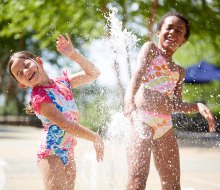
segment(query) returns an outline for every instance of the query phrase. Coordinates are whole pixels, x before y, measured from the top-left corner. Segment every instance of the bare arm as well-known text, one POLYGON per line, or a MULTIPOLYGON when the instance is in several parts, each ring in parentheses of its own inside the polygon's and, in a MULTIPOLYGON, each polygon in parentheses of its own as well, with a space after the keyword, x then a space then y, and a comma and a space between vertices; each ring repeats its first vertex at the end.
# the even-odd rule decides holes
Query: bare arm
POLYGON ((80 67, 81 67, 83 71, 70 75, 69 76, 70 83, 73 88, 78 87, 93 81, 94 80, 98 77, 100 73, 96 66, 92 63, 85 57, 76 51, 74 48, 70 38, 68 34, 66 34, 66 39, 63 35, 59 35, 57 39, 57 51, 64 55, 68 57, 72 60, 78 63, 80 67))
POLYGON ((183 68, 179 67, 180 76, 176 88, 174 92, 173 105, 173 111, 175 112, 190 113, 194 113, 199 112, 199 110, 197 104, 198 103, 193 103, 183 102, 182 99, 182 91, 185 78, 185 70, 183 68))
POLYGON ((182 91, 185 75, 185 71, 183 68, 179 68, 180 72, 180 78, 178 82, 177 86, 174 92, 173 106, 173 110, 174 112, 193 113, 198 112, 208 121, 209 127, 209 131, 211 132, 215 132, 216 130, 215 121, 213 116, 211 112, 207 106, 201 103, 193 103, 183 102, 182 99, 182 91))
POLYGON ((151 61, 155 55, 156 45, 151 42, 146 42, 142 47, 138 56, 137 62, 137 66, 135 71, 133 75, 126 91, 124 102, 125 106, 125 115, 129 115, 135 108, 134 98, 142 82, 143 77, 145 73, 146 69, 148 65, 151 61))
POLYGON ((94 142, 95 150, 96 150, 97 158, 98 161, 103 159, 103 158, 104 152, 103 154, 104 149, 104 145, 102 140, 100 136, 92 131, 81 125, 72 121, 70 121, 67 119, 65 117, 56 107, 54 104, 50 103, 42 103, 40 109, 41 114, 53 123, 60 127, 62 129, 66 131, 66 132, 78 137, 94 142))

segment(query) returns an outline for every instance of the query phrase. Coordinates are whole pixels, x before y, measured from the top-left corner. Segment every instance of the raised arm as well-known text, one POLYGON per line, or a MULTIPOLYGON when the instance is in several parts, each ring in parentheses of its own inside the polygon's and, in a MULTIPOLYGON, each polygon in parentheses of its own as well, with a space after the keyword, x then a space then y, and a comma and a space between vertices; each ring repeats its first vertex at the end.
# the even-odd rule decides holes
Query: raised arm
POLYGON ((198 112, 208 121, 209 127, 209 131, 211 132, 215 132, 216 130, 215 121, 213 116, 211 112, 207 106, 201 103, 193 103, 183 102, 182 99, 182 90, 185 78, 185 71, 183 68, 179 67, 180 75, 180 77, 175 90, 174 92, 173 107, 173 111, 175 112, 190 113, 194 113, 198 112))
POLYGON ((124 114, 127 115, 131 114, 131 113, 136 107, 134 102, 134 98, 142 82, 143 77, 145 73, 147 67, 151 60, 155 57, 156 47, 154 43, 152 42, 146 42, 142 47, 139 53, 137 61, 137 65, 133 75, 126 91, 125 97, 124 100, 124 114))
POLYGON ((76 87, 78 87, 91 82, 96 79, 99 75, 100 73, 96 66, 92 63, 85 57, 76 51, 74 47, 68 34, 67 33, 65 38, 61 33, 57 38, 57 51, 66 56, 72 60, 78 63, 79 65, 82 69, 82 71, 74 74, 70 75, 69 76, 70 83, 73 88, 76 87))

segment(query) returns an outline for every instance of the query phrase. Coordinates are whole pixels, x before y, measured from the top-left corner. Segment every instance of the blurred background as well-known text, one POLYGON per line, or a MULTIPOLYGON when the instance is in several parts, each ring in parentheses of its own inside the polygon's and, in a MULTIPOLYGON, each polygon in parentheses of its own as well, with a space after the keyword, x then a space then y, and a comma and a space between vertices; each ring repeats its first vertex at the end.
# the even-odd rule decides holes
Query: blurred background
MULTIPOLYGON (((20 190, 29 189, 36 190, 43 189, 42 179, 36 165, 36 147, 41 135, 41 125, 35 116, 27 116, 24 107, 30 100, 30 89, 23 90, 19 88, 9 75, 7 64, 9 58, 12 53, 23 50, 30 51, 38 55, 43 59, 45 68, 51 78, 59 76, 65 70, 72 74, 80 69, 76 64, 58 53, 55 47, 56 37, 60 34, 69 33, 76 49, 91 60, 100 70, 101 74, 97 81, 82 88, 73 90, 80 112, 80 122, 95 131, 106 132, 109 128, 113 135, 112 141, 105 139, 106 149, 104 163, 97 165, 95 159, 93 146, 79 139, 76 154, 77 172, 76 188, 81 190, 115 189, 125 189, 127 172, 125 146, 120 140, 127 129, 122 112, 124 92, 135 68, 137 55, 142 44, 149 39, 157 43, 157 37, 155 33, 157 23, 161 16, 169 11, 178 11, 189 18, 191 26, 191 35, 188 42, 177 51, 174 56, 174 61, 186 69, 186 81, 183 91, 183 100, 191 102, 202 102, 209 106, 215 117, 218 132, 214 134, 207 133, 207 121, 199 114, 173 114, 173 120, 176 131, 178 143, 180 147, 181 175, 182 190, 216 190, 220 188, 219 180, 220 176, 219 148, 220 142, 219 134, 220 130, 220 30, 220 0, 119 0, 91 0, 0 0, 0 190, 20 190)), ((160 189, 159 176, 152 165, 147 186, 148 189, 160 189)))
MULTIPOLYGON (((121 110, 123 95, 132 73, 135 67, 137 53, 144 42, 148 40, 153 40, 156 44, 157 40, 155 33, 156 25, 159 18, 168 11, 177 11, 185 15, 189 18, 191 26, 191 35, 188 42, 176 52, 174 59, 176 63, 187 69, 187 79, 183 93, 184 101, 196 102, 201 101, 209 106, 214 114, 219 132, 220 94, 219 70, 220 64, 220 37, 219 33, 220 29, 220 1, 216 0, 181 0, 177 1, 171 0, 151 0, 147 1, 139 0, 134 1, 128 0, 115 1, 101 0, 95 0, 91 1, 79 0, 1 0, 0 7, 0 111, 1 118, 0 122, 9 124, 41 126, 39 122, 35 117, 27 117, 24 110, 25 104, 29 102, 29 98, 30 90, 21 90, 10 77, 7 66, 7 62, 11 54, 17 51, 25 50, 30 51, 42 57, 50 77, 54 77, 59 76, 62 71, 66 69, 70 72, 75 72, 79 69, 76 64, 64 57, 58 54, 55 48, 55 41, 58 34, 69 33, 75 47, 83 54, 93 61, 101 71, 101 75, 96 82, 83 88, 73 90, 81 111, 80 122, 94 130, 102 129, 108 123, 113 110, 121 110), (112 47, 110 39, 111 33, 108 18, 111 7, 117 7, 117 17, 121 24, 122 31, 126 29, 136 36, 136 43, 132 48, 126 47, 127 54, 122 61, 114 56, 118 53, 112 47), (206 68, 201 66, 204 62, 217 72, 213 78, 213 70, 210 73, 206 68), (194 78, 198 75, 191 71, 190 68, 209 78, 204 80, 200 78, 194 78), (191 68, 192 65, 197 65, 198 67, 191 68)), ((207 131, 207 122, 198 114, 184 115, 177 114, 173 115, 175 127, 182 130, 201 131, 207 131)))

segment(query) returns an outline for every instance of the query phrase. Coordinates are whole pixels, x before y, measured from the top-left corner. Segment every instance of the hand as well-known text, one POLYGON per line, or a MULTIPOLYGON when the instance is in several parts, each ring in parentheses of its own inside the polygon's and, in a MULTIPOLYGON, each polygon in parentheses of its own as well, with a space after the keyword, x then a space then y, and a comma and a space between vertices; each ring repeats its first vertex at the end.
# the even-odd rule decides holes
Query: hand
POLYGON ((58 52, 68 57, 75 52, 75 50, 70 38, 68 34, 67 33, 65 38, 61 33, 57 38, 57 42, 55 43, 57 43, 56 47, 58 52))
POLYGON ((201 115, 208 121, 209 127, 209 132, 215 132, 216 130, 215 121, 213 116, 211 112, 208 107, 201 103, 197 103, 198 108, 201 115))
POLYGON ((104 144, 102 139, 98 134, 97 137, 95 139, 94 143, 94 147, 96 151, 96 158, 98 162, 103 160, 104 154, 104 144))
POLYGON ((125 101, 124 110, 124 115, 126 116, 130 116, 132 112, 136 109, 136 106, 134 102, 130 101, 126 102, 125 101))

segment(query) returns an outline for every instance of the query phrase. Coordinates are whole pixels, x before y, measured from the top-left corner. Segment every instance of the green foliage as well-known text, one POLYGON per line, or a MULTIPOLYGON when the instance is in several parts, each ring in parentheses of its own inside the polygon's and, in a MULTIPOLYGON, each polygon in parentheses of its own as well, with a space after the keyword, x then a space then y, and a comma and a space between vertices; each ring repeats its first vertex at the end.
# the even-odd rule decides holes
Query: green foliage
POLYGON ((5 105, 1 107, 0 108, 0 115, 19 115, 19 113, 18 109, 16 105, 16 99, 13 100, 9 102, 5 105))
MULTIPOLYGON (((80 48, 82 43, 90 41, 95 38, 100 37, 104 30, 103 25, 104 18, 97 9, 98 5, 92 2, 80 0, 77 1, 73 0, 66 0, 64 1, 54 0, 0 0, 0 50, 0 93, 5 95, 7 103, 11 101, 17 96, 17 86, 11 83, 15 82, 10 77, 7 68, 7 62, 11 53, 14 52, 24 50, 30 51, 40 56, 46 50, 50 52, 55 52, 54 56, 47 56, 50 62, 57 58, 55 49, 55 40, 59 32, 60 33, 69 33, 75 46, 80 48), (7 95, 11 93, 11 97, 7 95), (11 84, 9 85, 2 85, 4 84, 11 84)), ((22 104, 26 93, 25 91, 22 98, 18 99, 17 104, 18 114, 21 114, 22 104)))
POLYGON ((220 102, 220 82, 216 81, 213 82, 209 84, 185 84, 183 90, 183 98, 185 101, 194 102, 203 102, 209 106, 213 112, 218 113, 220 113, 220 106, 219 108, 220 102))
MULTIPOLYGON (((22 50, 27 50, 39 55, 47 51, 52 52, 54 56, 51 56, 50 61, 56 59, 57 55, 55 49, 55 39, 59 33, 70 33, 72 39, 74 44, 77 48, 81 48, 83 43, 90 42, 94 39, 106 36, 106 28, 104 14, 107 14, 110 4, 117 7, 119 11, 119 16, 122 21, 124 26, 131 30, 141 38, 140 44, 145 42, 147 33, 146 26, 153 4, 154 0, 148 1, 138 0, 134 1, 128 0, 118 0, 114 1, 106 0, 96 0, 92 1, 78 0, 67 0, 63 1, 57 0, 0 0, 0 88, 0 94, 5 94, 6 102, 13 102, 14 97, 17 96, 17 85, 11 85, 12 82, 8 74, 7 65, 7 61, 11 53, 22 50)), ((219 34, 220 28, 220 19, 219 15, 220 5, 220 1, 216 0, 209 1, 203 0, 192 1, 190 0, 161 0, 156 8, 155 23, 153 28, 155 29, 156 23, 163 14, 169 11, 179 11, 188 17, 191 22, 191 36, 188 42, 176 53, 174 58, 177 63, 184 67, 188 66, 204 59, 216 65, 220 66, 220 54, 218 53, 220 49, 220 38, 219 34)), ((89 125, 99 127, 98 124, 92 124, 93 118, 99 118, 96 114, 99 106, 96 108, 95 104, 101 106, 106 99, 95 94, 96 98, 87 104, 88 114, 83 118, 92 118, 87 120, 89 125), (97 111, 92 112, 92 108, 97 111)), ((19 114, 23 113, 22 110, 23 103, 26 93, 23 93, 19 99, 14 103, 14 107, 6 105, 7 109, 11 109, 10 113, 16 109, 19 114)), ((184 95, 184 98, 192 101, 197 100, 192 90, 192 94, 184 95)), ((210 89, 214 88, 219 89, 219 85, 208 88, 201 87, 202 93, 209 93, 210 89)), ((219 101, 218 98, 212 100, 210 104, 217 105, 219 101)), ((105 113, 102 115, 109 115, 105 113)))
POLYGON ((74 92, 79 110, 79 123, 80 123, 94 131, 98 131, 101 132, 103 128, 104 129, 107 124, 109 120, 110 114, 110 112, 112 105, 110 106, 106 103, 108 102, 107 97, 107 89, 102 87, 95 84, 91 87, 85 86, 85 87, 81 89, 76 92, 74 92))
POLYGON ((77 0, 79 1, 69 0, 62 1, 56 0, 43 0, 39 1, 33 0, 25 0, 23 1, 11 0, 9 1, 3 1, 1 4, 1 11, 0 15, 2 23, 5 23, 0 33, 1 37, 9 36, 13 36, 14 39, 18 39, 22 36, 26 36, 27 33, 32 33, 31 39, 33 40, 33 43, 40 43, 40 48, 47 48, 49 47, 54 49, 54 46, 51 42, 56 38, 59 33, 70 33, 74 40, 77 45, 81 42, 86 41, 98 36, 103 29, 97 21, 101 22, 100 18, 100 14, 96 14, 97 11, 94 3, 87 1, 77 0))
POLYGON ((219 37, 216 37, 216 40, 219 47, 214 46, 213 43, 209 37, 203 38, 195 34, 194 36, 192 33, 192 38, 191 36, 190 41, 185 44, 176 52, 174 56, 174 60, 180 65, 183 67, 187 67, 197 63, 202 60, 205 60, 217 66, 220 66, 220 56, 218 52, 219 51, 220 43, 219 37))
POLYGON ((109 110, 105 103, 106 100, 102 97, 97 96, 94 101, 90 102, 87 102, 87 104, 83 106, 79 105, 80 109, 79 122, 80 123, 87 127, 88 127, 94 131, 101 131, 107 124, 109 120, 109 110))

